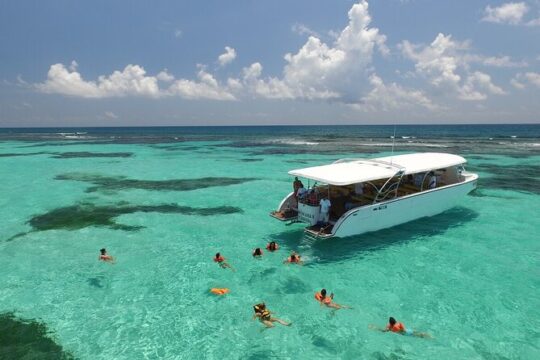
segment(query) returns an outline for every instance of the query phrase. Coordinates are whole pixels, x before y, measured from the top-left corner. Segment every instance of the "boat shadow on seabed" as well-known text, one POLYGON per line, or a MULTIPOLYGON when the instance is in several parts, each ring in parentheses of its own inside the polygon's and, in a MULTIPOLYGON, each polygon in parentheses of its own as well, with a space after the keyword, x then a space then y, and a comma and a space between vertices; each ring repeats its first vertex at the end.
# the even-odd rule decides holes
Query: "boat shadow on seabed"
MULTIPOLYGON (((270 240, 285 244, 293 250, 301 254, 308 251, 310 256, 317 259, 317 263, 341 261, 353 257, 365 255, 370 252, 390 246, 407 242, 413 240, 426 240, 433 236, 442 234, 448 230, 457 227, 474 220, 478 217, 478 213, 470 209, 462 207, 457 207, 434 216, 423 218, 390 228, 360 235, 343 238, 334 238, 313 240, 303 234, 303 228, 269 235, 270 240)), ((310 266, 308 261, 305 266, 310 266)))

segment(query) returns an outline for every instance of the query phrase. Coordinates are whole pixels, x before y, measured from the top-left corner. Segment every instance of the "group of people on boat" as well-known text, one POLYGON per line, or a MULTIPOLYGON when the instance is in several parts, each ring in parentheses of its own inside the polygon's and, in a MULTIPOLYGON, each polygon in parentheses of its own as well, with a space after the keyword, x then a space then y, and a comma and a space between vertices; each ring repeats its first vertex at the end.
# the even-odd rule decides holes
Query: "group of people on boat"
POLYGON ((329 223, 330 211, 332 204, 329 198, 327 197, 320 196, 318 189, 315 185, 308 190, 304 186, 301 180, 300 180, 296 176, 293 182, 293 190, 295 198, 298 202, 304 202, 312 206, 320 206, 320 210, 318 222, 322 225, 326 225, 329 223))
MULTIPOLYGON (((354 184, 353 188, 344 187, 330 199, 330 192, 327 197, 321 193, 315 182, 315 184, 307 190, 300 179, 296 176, 293 182, 293 192, 296 202, 306 204, 312 206, 319 206, 319 214, 317 220, 317 225, 320 226, 320 233, 325 231, 330 223, 330 211, 332 208, 332 201, 335 201, 337 209, 333 210, 339 212, 341 208, 345 212, 357 207, 361 206, 371 199, 372 202, 380 189, 377 189, 376 185, 368 185, 362 182, 354 184)), ((400 180, 400 184, 413 186, 418 189, 433 189, 437 187, 438 183, 437 176, 433 170, 429 172, 422 172, 405 176, 400 180), (425 188, 422 184, 426 184, 425 188)))

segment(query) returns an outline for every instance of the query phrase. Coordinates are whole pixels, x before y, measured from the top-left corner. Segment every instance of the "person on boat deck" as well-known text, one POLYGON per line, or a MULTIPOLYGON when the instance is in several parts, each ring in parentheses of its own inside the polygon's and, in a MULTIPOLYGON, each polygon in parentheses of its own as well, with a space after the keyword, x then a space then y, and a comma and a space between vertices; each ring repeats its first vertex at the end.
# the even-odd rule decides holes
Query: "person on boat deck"
POLYGON ((225 268, 229 268, 234 271, 233 267, 229 264, 227 263, 225 258, 218 252, 215 256, 213 260, 221 266, 219 267, 225 268))
POLYGON ((430 172, 429 175, 429 177, 428 188, 431 189, 435 188, 437 185, 437 179, 434 172, 430 172))
POLYGON ((100 249, 100 255, 98 259, 102 261, 114 263, 115 261, 114 257, 108 254, 105 248, 101 248, 103 249, 100 249))
POLYGON ((295 197, 297 197, 298 189, 303 188, 304 186, 302 182, 297 178, 299 177, 295 177, 295 180, 293 182, 293 190, 295 197))
POLYGON ((260 249, 262 248, 257 248, 253 251, 252 256, 256 258, 261 258, 263 254, 262 250, 260 249))
POLYGON ((334 302, 333 301, 334 294, 332 292, 328 297, 326 289, 323 289, 319 292, 315 293, 315 299, 322 305, 324 305, 328 307, 336 309, 340 309, 344 308, 346 309, 350 309, 350 307, 343 305, 338 304, 334 302))
POLYGON ((284 259, 284 263, 291 263, 301 265, 303 265, 303 261, 301 260, 301 256, 296 253, 293 251, 289 257, 285 260, 284 259))
POLYGON ((395 318, 391 317, 389 317, 389 322, 386 327, 385 329, 380 329, 380 331, 385 332, 392 332, 397 333, 402 335, 406 335, 419 337, 426 338, 431 338, 430 334, 418 332, 411 329, 406 328, 404 324, 400 322, 397 322, 395 318))
POLYGON ((267 244, 266 248, 267 250, 272 252, 278 250, 279 248, 279 247, 275 241, 271 241, 271 242, 267 244))
POLYGON ((329 218, 329 212, 331 207, 331 203, 329 199, 328 198, 324 198, 322 199, 321 199, 319 204, 320 206, 320 221, 324 224, 328 224, 329 218))
POLYGON ((296 194, 296 198, 299 199, 303 199, 307 194, 308 192, 309 191, 302 186, 297 190, 296 194))
POLYGON ((354 191, 356 195, 363 195, 364 193, 364 188, 366 186, 362 183, 356 183, 354 187, 354 191))
POLYGON ((255 314, 253 315, 253 319, 259 318, 259 319, 266 327, 270 328, 274 326, 272 322, 277 322, 285 326, 289 326, 291 325, 290 321, 289 323, 277 318, 275 318, 271 316, 272 312, 267 309, 265 303, 261 303, 253 306, 253 307, 255 314))
POLYGON ((318 194, 316 190, 316 189, 313 188, 308 191, 307 196, 306 194, 308 204, 314 206, 318 205, 318 200, 317 202, 318 194))

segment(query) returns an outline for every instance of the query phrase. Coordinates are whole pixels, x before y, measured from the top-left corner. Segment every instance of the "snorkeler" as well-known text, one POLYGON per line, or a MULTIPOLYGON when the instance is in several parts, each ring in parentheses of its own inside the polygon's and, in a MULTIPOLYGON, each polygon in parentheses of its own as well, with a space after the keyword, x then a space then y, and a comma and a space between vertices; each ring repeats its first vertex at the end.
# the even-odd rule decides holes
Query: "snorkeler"
POLYGON ((301 260, 301 256, 297 254, 294 252, 292 252, 290 256, 285 260, 284 259, 284 263, 292 263, 300 265, 303 265, 303 261, 301 260))
POLYGON ((334 302, 333 301, 334 294, 332 292, 328 297, 326 289, 323 289, 319 292, 315 293, 315 299, 320 302, 321 305, 324 305, 331 308, 338 309, 344 308, 345 309, 351 309, 351 307, 345 305, 341 305, 334 302))
POLYGON ((112 263, 115 263, 115 259, 111 255, 107 254, 107 252, 105 248, 101 248, 103 249, 100 249, 100 255, 98 258, 99 260, 112 263))
POLYGON ((272 241, 266 245, 266 249, 271 252, 273 252, 279 249, 279 248, 278 244, 274 241, 272 241))
POLYGON ((389 321, 387 325, 384 329, 377 328, 376 326, 372 325, 368 326, 371 328, 383 332, 392 332, 397 333, 402 335, 406 335, 424 338, 431 338, 431 334, 419 332, 413 330, 409 328, 406 328, 404 324, 400 322, 397 322, 395 318, 389 316, 389 321))
POLYGON ((257 248, 253 251, 252 256, 256 258, 261 258, 263 254, 262 250, 260 249, 262 248, 257 248))
POLYGON ((225 258, 218 252, 215 256, 213 260, 219 264, 221 268, 229 268, 233 271, 235 271, 235 270, 231 265, 227 263, 225 258))
POLYGON ((290 326, 291 324, 290 322, 288 323, 280 319, 271 317, 272 312, 267 309, 265 303, 261 303, 253 306, 253 307, 255 314, 253 315, 253 319, 259 318, 259 319, 265 326, 269 328, 274 326, 272 322, 277 322, 285 326, 290 326))

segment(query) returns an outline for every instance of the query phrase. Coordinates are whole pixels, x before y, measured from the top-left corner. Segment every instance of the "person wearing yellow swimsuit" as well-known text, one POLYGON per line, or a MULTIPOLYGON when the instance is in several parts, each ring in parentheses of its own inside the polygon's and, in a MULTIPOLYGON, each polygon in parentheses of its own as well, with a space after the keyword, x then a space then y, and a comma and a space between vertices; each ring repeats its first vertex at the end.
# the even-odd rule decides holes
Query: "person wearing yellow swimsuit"
POLYGON ((285 326, 290 326, 291 324, 290 322, 286 322, 280 319, 271 316, 272 312, 267 309, 265 303, 261 303, 253 306, 253 307, 255 314, 253 315, 253 319, 259 318, 259 319, 266 327, 270 328, 274 326, 272 323, 277 322, 285 326))

